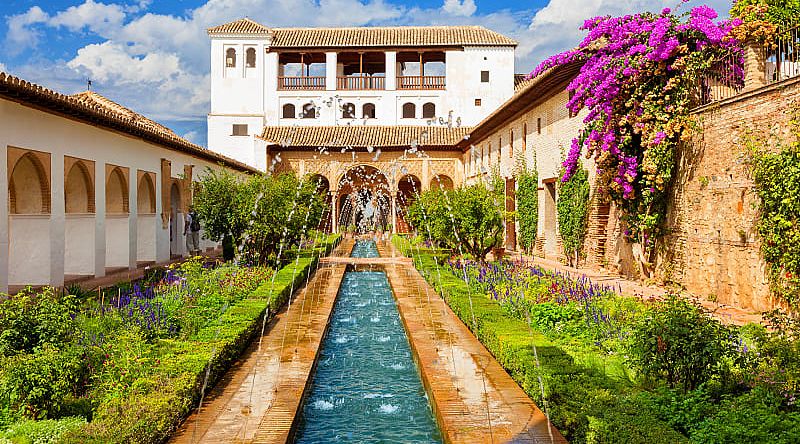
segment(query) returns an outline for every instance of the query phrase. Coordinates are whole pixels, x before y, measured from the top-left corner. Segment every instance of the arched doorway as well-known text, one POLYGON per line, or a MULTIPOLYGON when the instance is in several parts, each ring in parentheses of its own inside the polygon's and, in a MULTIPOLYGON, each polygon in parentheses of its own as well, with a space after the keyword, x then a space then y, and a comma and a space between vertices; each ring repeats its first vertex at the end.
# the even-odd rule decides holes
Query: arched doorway
POLYGON ((94 172, 94 162, 65 156, 65 184, 64 188, 65 210, 65 217, 64 272, 67 279, 78 276, 89 276, 95 274, 95 196, 93 170, 94 172))
POLYGON ((141 171, 138 171, 137 200, 137 251, 136 258, 137 262, 152 262, 156 261, 156 241, 157 233, 160 228, 160 223, 157 219, 156 212, 156 199, 155 174, 150 172, 141 171))
POLYGON ((412 174, 407 174, 402 177, 398 183, 396 214, 397 218, 397 233, 410 233, 411 227, 406 218, 407 210, 410 205, 415 201, 417 196, 422 192, 421 181, 418 177, 412 174))
POLYGON ((51 196, 49 170, 45 167, 50 165, 50 154, 19 149, 8 147, 9 174, 8 179, 8 205, 9 211, 8 242, 8 285, 39 285, 51 283, 51 277, 50 257, 51 247, 50 226, 51 196))
POLYGON ((450 177, 446 175, 441 174, 434 176, 431 180, 430 185, 430 189, 440 189, 445 191, 454 189, 454 185, 453 181, 450 177))
POLYGON ((106 232, 106 269, 131 267, 130 244, 129 206, 128 169, 118 166, 106 165, 107 176, 105 194, 106 218, 105 224, 106 232))
POLYGON ((183 232, 183 219, 181 195, 179 185, 173 181, 170 190, 170 253, 172 257, 184 255, 185 247, 183 232))
POLYGON ((339 181, 337 201, 338 223, 340 228, 362 233, 385 230, 391 222, 391 206, 388 181, 385 174, 373 166, 367 165, 361 165, 350 168, 339 181))

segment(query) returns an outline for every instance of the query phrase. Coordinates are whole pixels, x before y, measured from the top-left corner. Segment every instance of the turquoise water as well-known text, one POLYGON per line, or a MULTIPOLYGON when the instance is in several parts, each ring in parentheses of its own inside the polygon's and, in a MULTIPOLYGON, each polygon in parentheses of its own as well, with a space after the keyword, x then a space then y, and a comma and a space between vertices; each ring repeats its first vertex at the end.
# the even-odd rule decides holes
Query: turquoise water
POLYGON ((318 365, 303 410, 296 437, 297 443, 319 443, 338 442, 361 443, 441 443, 441 437, 412 357, 410 348, 385 272, 346 272, 332 314, 331 324, 321 349, 318 365))
POLYGON ((379 257, 379 253, 375 241, 369 240, 358 240, 355 244, 352 251, 351 256, 357 258, 375 258, 379 257))

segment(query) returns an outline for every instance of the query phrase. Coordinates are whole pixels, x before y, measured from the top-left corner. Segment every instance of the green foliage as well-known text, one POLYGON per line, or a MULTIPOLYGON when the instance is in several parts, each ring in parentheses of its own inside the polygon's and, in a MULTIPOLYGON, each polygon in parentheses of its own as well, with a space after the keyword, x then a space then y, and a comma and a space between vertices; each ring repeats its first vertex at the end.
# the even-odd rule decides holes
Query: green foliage
POLYGON ((59 442, 62 435, 80 427, 86 424, 86 419, 81 417, 67 417, 56 420, 46 420, 40 421, 28 420, 17 423, 5 431, 0 431, 0 443, 4 443, 3 439, 6 439, 8 443, 18 444, 55 444, 59 442))
POLYGON ((719 373, 722 369, 723 361, 733 353, 732 332, 700 307, 676 295, 669 295, 665 300, 657 303, 648 314, 635 325, 630 339, 629 356, 630 363, 645 376, 663 377, 671 387, 681 387, 685 390, 692 390, 719 373))
POLYGON ((0 356, 9 356, 18 353, 30 352, 46 343, 57 346, 69 340, 74 328, 71 317, 76 312, 77 302, 75 297, 61 294, 53 289, 48 288, 37 292, 30 289, 24 290, 13 296, 0 296, 0 356))
POLYGON ((502 203, 498 203, 496 193, 480 184, 447 191, 433 190, 424 192, 409 208, 408 217, 414 227, 423 235, 455 251, 463 249, 477 259, 483 260, 492 248, 501 245, 503 232, 502 203))
POLYGON ((43 418, 58 413, 64 405, 64 401, 74 390, 83 369, 81 357, 78 350, 72 347, 61 351, 48 343, 38 346, 33 353, 21 353, 9 358, 5 358, 0 366, 0 406, 7 406, 11 411, 28 418, 43 418))
POLYGON ((800 0, 736 0, 733 4, 730 12, 731 16, 747 21, 765 20, 769 23, 776 25, 784 25, 793 23, 800 14, 800 0))
POLYGON ((761 239, 761 253, 767 263, 771 287, 774 293, 796 308, 800 299, 800 143, 794 143, 775 152, 767 151, 763 143, 752 141, 751 146, 751 162, 756 191, 760 199, 759 206, 759 216, 756 227, 761 239))
POLYGON ((194 206, 205 226, 209 237, 213 240, 220 240, 238 246, 243 245, 246 260, 263 265, 274 261, 280 249, 287 250, 309 234, 310 230, 318 226, 324 209, 324 203, 318 191, 318 183, 312 180, 299 180, 294 174, 266 175, 256 175, 241 178, 230 173, 209 170, 201 180, 195 196, 194 206))
POLYGON ((579 167, 567 182, 562 182, 559 188, 557 203, 558 225, 564 252, 571 264, 576 265, 582 249, 585 236, 589 205, 589 190, 588 175, 585 169, 579 167))
POLYGON ((532 170, 525 169, 518 178, 516 195, 517 199, 517 212, 520 228, 519 233, 520 243, 527 252, 533 249, 537 234, 538 220, 538 174, 535 165, 532 170))

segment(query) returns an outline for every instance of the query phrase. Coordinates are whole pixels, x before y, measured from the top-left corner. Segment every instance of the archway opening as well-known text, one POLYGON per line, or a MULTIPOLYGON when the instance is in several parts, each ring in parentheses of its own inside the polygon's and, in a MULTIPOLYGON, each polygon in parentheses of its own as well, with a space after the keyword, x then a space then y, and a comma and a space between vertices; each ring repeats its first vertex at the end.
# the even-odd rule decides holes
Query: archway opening
POLYGON ((339 192, 338 199, 339 205, 337 218, 340 228, 359 233, 365 233, 385 230, 391 222, 390 212, 391 206, 388 181, 386 175, 375 167, 367 165, 360 165, 349 169, 339 180, 339 192))
POLYGON ((69 214, 94 213, 94 192, 92 180, 87 167, 82 161, 76 161, 70 169, 65 179, 65 211, 69 214))
POLYGON ((430 186, 431 189, 436 189, 445 190, 445 191, 454 189, 454 182, 449 176, 440 174, 435 176, 431 179, 430 186))
POLYGON ((397 222, 396 233, 407 233, 411 231, 411 227, 406 218, 408 208, 416 199, 418 195, 422 192, 421 181, 418 177, 412 174, 402 176, 398 183, 396 215, 397 222))

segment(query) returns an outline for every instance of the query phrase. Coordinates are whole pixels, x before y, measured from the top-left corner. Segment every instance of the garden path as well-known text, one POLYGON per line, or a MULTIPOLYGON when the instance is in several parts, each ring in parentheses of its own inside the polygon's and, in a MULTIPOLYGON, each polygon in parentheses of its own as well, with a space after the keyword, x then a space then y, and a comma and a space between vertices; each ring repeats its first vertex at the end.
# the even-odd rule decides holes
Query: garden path
MULTIPOLYGON (((327 264, 323 263, 303 289, 297 292, 290 306, 285 306, 265 328, 260 351, 256 340, 207 396, 200 412, 196 411, 189 416, 169 442, 176 444, 201 443, 260 443, 287 442, 296 415, 299 411, 307 381, 310 377, 346 266, 342 264, 327 264)), ((343 240, 333 254, 348 257, 353 245, 353 240, 343 240)))
MULTIPOLYGON (((575 277, 584 275, 596 283, 607 285, 614 288, 620 289, 622 294, 643 299, 654 298, 661 298, 667 293, 667 289, 662 287, 647 285, 602 271, 584 268, 573 268, 556 261, 533 256, 522 256, 515 253, 512 258, 530 261, 548 270, 568 273, 575 277)), ((714 302, 686 292, 681 292, 681 295, 701 305, 712 312, 714 316, 724 323, 734 325, 743 325, 749 323, 762 323, 763 319, 761 313, 714 302)))

